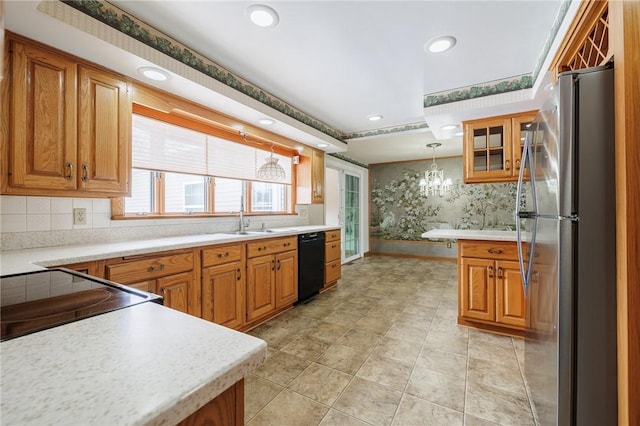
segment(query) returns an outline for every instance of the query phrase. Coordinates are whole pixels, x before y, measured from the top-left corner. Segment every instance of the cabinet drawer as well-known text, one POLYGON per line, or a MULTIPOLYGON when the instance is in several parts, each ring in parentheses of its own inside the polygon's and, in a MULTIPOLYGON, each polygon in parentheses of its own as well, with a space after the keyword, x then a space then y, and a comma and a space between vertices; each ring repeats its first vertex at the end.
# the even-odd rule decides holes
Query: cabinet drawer
POLYGON ((297 235, 292 237, 287 237, 261 240, 247 243, 247 257, 249 258, 282 252, 297 249, 297 235))
POLYGON ((155 280, 148 280, 150 281, 145 281, 134 283, 127 284, 128 287, 131 287, 135 289, 152 293, 155 293, 156 289, 155 288, 155 284, 156 284, 155 280))
POLYGON ((341 262, 339 258, 338 260, 325 264, 325 284, 327 284, 338 280, 341 276, 341 262))
POLYGON ((107 279, 124 284, 133 283, 188 271, 193 270, 193 252, 163 256, 145 259, 107 266, 107 279))
POLYGON ((242 246, 241 244, 207 248, 202 250, 202 267, 206 267, 218 265, 241 260, 242 246))
POLYGON ((338 228, 338 230, 334 230, 326 231, 325 234, 325 241, 328 242, 337 241, 341 239, 341 232, 338 228))
POLYGON ((325 242, 325 262, 329 263, 341 259, 341 245, 340 241, 336 241, 332 242, 325 242))
POLYGON ((518 260, 517 244, 515 243, 477 241, 465 242, 460 243, 459 248, 461 257, 468 257, 488 259, 509 260, 518 260))

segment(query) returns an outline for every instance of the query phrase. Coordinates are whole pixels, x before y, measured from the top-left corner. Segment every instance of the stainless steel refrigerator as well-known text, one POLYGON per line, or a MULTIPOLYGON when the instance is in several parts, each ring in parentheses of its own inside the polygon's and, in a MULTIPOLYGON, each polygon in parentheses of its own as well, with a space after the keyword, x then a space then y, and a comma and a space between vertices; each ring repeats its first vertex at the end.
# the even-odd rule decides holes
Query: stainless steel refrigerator
POLYGON ((617 425, 615 209, 613 68, 608 66, 560 74, 550 97, 527 133, 523 155, 525 166, 521 171, 518 187, 517 218, 521 268, 526 299, 525 374, 536 420, 540 425, 617 425), (525 184, 529 193, 526 211, 521 208, 520 198, 525 184))

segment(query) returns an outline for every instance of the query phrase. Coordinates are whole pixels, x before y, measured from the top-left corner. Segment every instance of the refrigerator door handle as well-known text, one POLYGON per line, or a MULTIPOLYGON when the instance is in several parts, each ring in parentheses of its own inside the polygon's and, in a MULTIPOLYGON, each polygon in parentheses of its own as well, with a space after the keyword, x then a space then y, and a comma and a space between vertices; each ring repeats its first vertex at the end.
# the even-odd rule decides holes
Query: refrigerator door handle
POLYGON ((516 224, 517 242, 518 256, 523 288, 525 297, 527 296, 527 292, 530 276, 531 275, 533 248, 535 241, 535 221, 531 238, 531 255, 525 272, 524 257, 522 246, 522 240, 521 219, 526 218, 537 221, 537 208, 535 188, 535 184, 533 176, 534 171, 532 162, 531 139, 529 131, 526 136, 522 157, 522 167, 520 167, 516 195, 516 224), (529 165, 532 193, 533 211, 525 212, 520 209, 521 205, 522 190, 524 182, 524 172, 528 163, 529 165))

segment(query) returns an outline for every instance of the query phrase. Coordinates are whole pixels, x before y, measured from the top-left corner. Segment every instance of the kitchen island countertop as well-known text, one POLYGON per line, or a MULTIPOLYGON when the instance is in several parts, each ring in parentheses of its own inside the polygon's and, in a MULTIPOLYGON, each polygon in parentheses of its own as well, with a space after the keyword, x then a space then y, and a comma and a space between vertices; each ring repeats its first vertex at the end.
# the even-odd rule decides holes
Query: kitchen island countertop
POLYGON ((516 231, 494 230, 466 230, 444 229, 434 229, 421 234, 422 238, 441 239, 472 240, 505 241, 517 241, 516 231))
POLYGON ((148 425, 175 424, 200 408, 260 365, 266 358, 267 346, 264 341, 153 303, 138 305, 2 342, 0 346, 1 368, 1 392, 0 415, 3 424, 128 425, 148 425))

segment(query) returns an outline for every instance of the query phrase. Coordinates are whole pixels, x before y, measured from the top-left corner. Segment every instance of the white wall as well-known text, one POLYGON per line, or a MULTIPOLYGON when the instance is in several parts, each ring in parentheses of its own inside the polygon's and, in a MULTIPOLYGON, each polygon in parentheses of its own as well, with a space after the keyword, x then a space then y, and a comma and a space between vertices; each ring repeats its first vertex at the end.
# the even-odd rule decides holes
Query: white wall
POLYGON ((331 168, 325 168, 325 192, 324 196, 325 204, 325 225, 340 226, 340 219, 339 215, 340 211, 340 172, 331 168))

